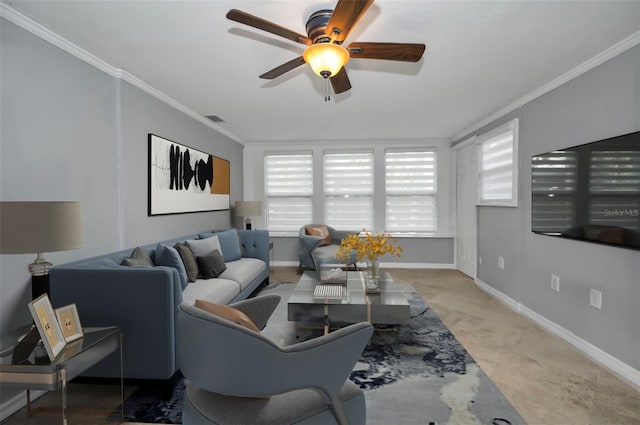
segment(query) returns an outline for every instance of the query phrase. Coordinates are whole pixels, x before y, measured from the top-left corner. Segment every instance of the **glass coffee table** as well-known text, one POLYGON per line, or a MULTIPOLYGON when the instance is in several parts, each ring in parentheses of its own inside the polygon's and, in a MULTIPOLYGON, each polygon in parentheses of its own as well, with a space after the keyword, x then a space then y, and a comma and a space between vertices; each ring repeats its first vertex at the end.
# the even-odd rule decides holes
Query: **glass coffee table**
POLYGON ((351 271, 347 272, 347 280, 346 284, 321 283, 318 272, 305 271, 301 277, 288 301, 288 320, 297 322, 304 327, 322 324, 325 334, 329 332, 330 328, 363 321, 367 321, 375 325, 395 325, 410 322, 410 306, 405 294, 408 290, 406 284, 399 284, 394 281, 388 272, 381 272, 381 289, 379 293, 369 294, 365 292, 365 272, 351 271))

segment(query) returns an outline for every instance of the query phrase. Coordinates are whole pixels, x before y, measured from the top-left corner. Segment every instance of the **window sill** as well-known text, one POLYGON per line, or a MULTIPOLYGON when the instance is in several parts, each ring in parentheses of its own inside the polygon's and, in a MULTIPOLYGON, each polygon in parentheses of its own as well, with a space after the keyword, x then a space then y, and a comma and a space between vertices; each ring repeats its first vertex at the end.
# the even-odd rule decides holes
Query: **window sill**
POLYGON ((519 206, 517 202, 480 202, 476 204, 476 206, 493 207, 499 207, 516 208, 519 206))

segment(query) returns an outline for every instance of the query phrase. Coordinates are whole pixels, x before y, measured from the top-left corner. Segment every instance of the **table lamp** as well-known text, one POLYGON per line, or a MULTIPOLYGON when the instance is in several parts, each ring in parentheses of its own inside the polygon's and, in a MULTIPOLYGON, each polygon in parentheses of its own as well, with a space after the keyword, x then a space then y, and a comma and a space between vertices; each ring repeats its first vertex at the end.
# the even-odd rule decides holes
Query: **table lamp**
POLYGON ((79 202, 0 202, 0 254, 19 254, 36 253, 36 260, 27 266, 32 276, 32 299, 49 292, 49 274, 52 264, 43 258, 42 253, 47 252, 54 252, 74 249, 82 247, 82 221, 81 206, 79 202))
POLYGON ((246 229, 249 230, 252 228, 252 217, 262 215, 262 205, 261 201, 235 201, 235 216, 241 216, 245 218, 246 229))

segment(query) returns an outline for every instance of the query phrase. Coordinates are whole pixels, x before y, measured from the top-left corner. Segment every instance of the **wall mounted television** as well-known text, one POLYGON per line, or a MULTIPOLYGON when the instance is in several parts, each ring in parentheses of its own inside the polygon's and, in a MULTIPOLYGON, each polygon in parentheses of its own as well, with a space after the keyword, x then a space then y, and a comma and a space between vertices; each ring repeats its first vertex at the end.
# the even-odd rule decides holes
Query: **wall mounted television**
POLYGON ((580 145, 532 156, 532 231, 539 234, 610 245, 629 249, 640 250, 640 131, 580 145))

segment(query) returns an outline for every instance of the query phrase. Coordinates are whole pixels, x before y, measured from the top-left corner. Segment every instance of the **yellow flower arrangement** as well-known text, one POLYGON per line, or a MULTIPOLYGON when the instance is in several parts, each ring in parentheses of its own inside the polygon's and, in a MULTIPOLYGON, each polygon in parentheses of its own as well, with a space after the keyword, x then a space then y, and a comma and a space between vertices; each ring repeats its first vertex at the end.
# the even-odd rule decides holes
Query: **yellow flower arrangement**
POLYGON ((372 262, 377 262, 379 256, 386 255, 394 255, 399 258, 403 251, 402 247, 386 232, 380 233, 369 233, 364 228, 361 232, 366 234, 362 237, 357 233, 347 235, 342 241, 335 255, 338 260, 347 260, 355 249, 357 253, 357 261, 362 261, 363 258, 372 262))

